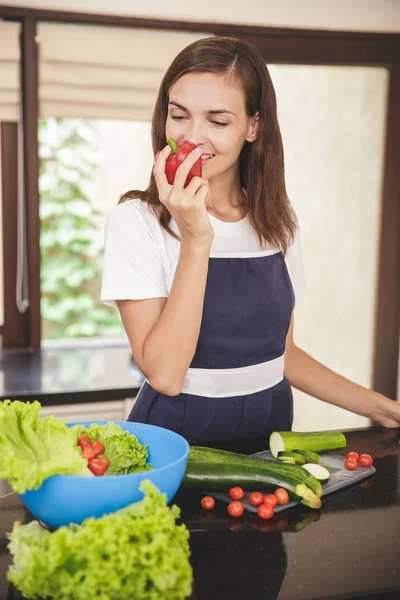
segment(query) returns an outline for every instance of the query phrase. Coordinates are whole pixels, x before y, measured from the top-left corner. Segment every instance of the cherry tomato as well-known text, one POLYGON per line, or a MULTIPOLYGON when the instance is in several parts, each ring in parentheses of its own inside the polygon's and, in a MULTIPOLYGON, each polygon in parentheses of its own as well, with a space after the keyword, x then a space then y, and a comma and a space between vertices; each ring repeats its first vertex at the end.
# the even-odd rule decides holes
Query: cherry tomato
POLYGON ((88 462, 92 461, 95 457, 94 451, 93 450, 91 446, 84 446, 82 449, 82 456, 88 460, 88 462))
POLYGON ((227 508, 228 514, 232 517, 241 517, 244 511, 244 506, 241 502, 237 501, 232 501, 234 502, 229 503, 227 508))
POLYGON ((349 459, 345 461, 344 465, 347 470, 356 470, 358 465, 357 461, 353 459, 349 459))
POLYGON ((103 476, 107 468, 105 462, 96 458, 95 458, 89 462, 89 469, 97 476, 103 476))
POLYGON ((95 441, 95 442, 91 444, 91 446, 93 450, 96 457, 101 454, 104 454, 104 449, 105 451, 104 445, 99 441, 95 441))
POLYGON ((243 498, 245 494, 242 488, 237 486, 230 488, 230 489, 228 493, 231 499, 234 500, 239 500, 243 498))
POLYGON ((364 467, 369 467, 373 464, 373 460, 372 457, 368 454, 361 454, 360 458, 359 459, 359 464, 364 467))
POLYGON ((259 492, 252 492, 249 497, 249 502, 254 506, 258 506, 262 504, 263 502, 263 495, 259 492))
POLYGON ((102 454, 101 454, 97 456, 98 461, 99 460, 101 460, 106 463, 106 467, 107 469, 110 465, 110 461, 109 459, 106 455, 102 454))
POLYGON ((213 497, 209 496, 204 496, 201 501, 201 505, 203 509, 210 510, 214 508, 215 504, 215 500, 213 497))
POLYGON ((277 499, 277 503, 281 505, 286 505, 289 501, 289 495, 287 491, 283 488, 277 488, 274 493, 277 499))
POLYGON ((82 448, 86 446, 90 446, 91 443, 88 435, 83 435, 79 437, 77 441, 77 444, 82 448))
POLYGON ((263 519, 267 519, 271 518, 274 514, 274 509, 272 505, 268 503, 261 504, 258 508, 257 512, 259 517, 263 519))
POLYGON ((263 501, 266 504, 270 504, 274 509, 278 502, 278 500, 275 494, 266 494, 268 495, 264 496, 263 501))
POLYGON ((349 452, 346 456, 346 460, 353 459, 357 461, 358 463, 359 458, 359 454, 356 452, 349 452))

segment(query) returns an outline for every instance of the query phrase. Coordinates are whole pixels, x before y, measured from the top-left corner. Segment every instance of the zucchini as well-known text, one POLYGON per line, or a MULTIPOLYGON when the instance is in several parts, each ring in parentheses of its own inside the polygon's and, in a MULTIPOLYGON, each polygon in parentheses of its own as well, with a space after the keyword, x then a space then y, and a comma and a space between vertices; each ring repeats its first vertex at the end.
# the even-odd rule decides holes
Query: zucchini
POLYGON ((291 498, 311 508, 319 508, 321 504, 322 487, 319 481, 300 466, 286 464, 273 460, 259 458, 216 449, 191 446, 189 453, 189 458, 183 482, 183 486, 194 489, 227 492, 231 486, 239 486, 251 491, 260 488, 273 491, 278 487, 282 487, 287 490, 291 498))
POLYGON ((304 456, 299 453, 295 452, 291 452, 281 451, 282 452, 278 452, 278 460, 282 460, 283 462, 287 462, 290 464, 295 464, 304 465, 306 461, 304 456))
POLYGON ((285 451, 291 451, 299 448, 317 453, 332 450, 346 448, 346 439, 343 433, 331 431, 309 432, 299 432, 285 431, 279 432, 275 431, 270 435, 269 442, 270 450, 275 459, 278 455, 278 452, 285 451))
POLYGON ((284 473, 289 476, 295 476, 300 477, 317 495, 322 496, 322 490, 320 482, 311 475, 307 473, 304 479, 305 471, 300 466, 287 464, 279 461, 241 454, 228 451, 205 447, 197 446, 191 446, 189 452, 188 461, 199 463, 214 463, 218 465, 222 463, 236 465, 245 466, 251 469, 260 467, 265 468, 269 471, 274 470, 280 474, 284 473))
POLYGON ((285 464, 295 465, 296 464, 296 460, 294 458, 288 457, 282 457, 277 459, 279 460, 279 461, 285 464))
POLYGON ((318 465, 314 463, 307 463, 302 467, 322 483, 320 484, 325 484, 330 480, 331 475, 328 469, 322 465, 318 465))
POLYGON ((292 451, 294 452, 302 455, 307 463, 313 463, 318 464, 320 460, 320 456, 316 453, 308 450, 296 449, 292 451))
POLYGON ((258 489, 272 492, 279 487, 286 489, 291 499, 301 503, 311 508, 317 509, 321 507, 321 497, 308 487, 306 481, 300 477, 290 477, 275 470, 270 471, 266 468, 256 467, 249 468, 240 466, 236 464, 197 463, 188 461, 183 483, 184 487, 189 489, 206 490, 213 492, 227 492, 232 486, 239 486, 246 490, 252 491, 258 489))

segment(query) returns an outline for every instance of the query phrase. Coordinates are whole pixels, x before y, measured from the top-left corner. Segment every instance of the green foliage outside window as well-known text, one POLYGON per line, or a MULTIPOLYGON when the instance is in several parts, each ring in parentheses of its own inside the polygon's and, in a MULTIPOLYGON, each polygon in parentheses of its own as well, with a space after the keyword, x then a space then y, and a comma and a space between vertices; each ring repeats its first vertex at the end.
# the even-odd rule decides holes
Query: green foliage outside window
POLYGON ((39 180, 41 231, 40 235, 41 257, 41 310, 44 339, 56 339, 80 337, 117 336, 124 334, 118 311, 100 304, 99 297, 103 255, 102 250, 104 235, 102 213, 95 205, 94 175, 99 161, 96 145, 96 132, 90 121, 75 119, 71 120, 48 118, 39 122, 39 140, 40 174, 39 180))

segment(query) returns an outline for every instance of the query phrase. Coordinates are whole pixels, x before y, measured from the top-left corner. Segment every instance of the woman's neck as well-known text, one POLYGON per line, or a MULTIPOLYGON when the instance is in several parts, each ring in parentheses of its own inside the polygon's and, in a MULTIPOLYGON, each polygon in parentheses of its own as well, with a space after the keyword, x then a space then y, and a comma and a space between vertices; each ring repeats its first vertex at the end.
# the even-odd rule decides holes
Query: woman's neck
POLYGON ((247 213, 246 200, 246 196, 240 185, 240 181, 236 179, 228 183, 226 181, 210 181, 210 192, 206 202, 208 212, 217 218, 229 221, 236 221, 245 217, 247 213))

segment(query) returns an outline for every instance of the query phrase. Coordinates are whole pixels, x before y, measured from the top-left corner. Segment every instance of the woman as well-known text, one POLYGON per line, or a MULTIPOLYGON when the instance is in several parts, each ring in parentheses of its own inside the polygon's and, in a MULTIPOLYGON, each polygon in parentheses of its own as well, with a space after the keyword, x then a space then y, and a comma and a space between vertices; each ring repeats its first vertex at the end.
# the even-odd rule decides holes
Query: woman
POLYGON ((299 349, 293 341, 293 308, 303 298, 305 287, 297 222, 285 190, 283 150, 277 117, 275 93, 264 59, 254 47, 237 39, 214 37, 192 43, 176 57, 163 79, 154 111, 152 133, 155 163, 148 190, 127 192, 110 214, 107 222, 102 301, 118 305, 137 366, 147 376, 128 419, 166 427, 183 435, 189 442, 198 444, 264 437, 274 430, 288 430, 292 427, 293 409, 291 386, 389 427, 400 426, 400 405, 336 374, 299 349), (171 136, 177 143, 186 140, 198 146, 179 167, 173 186, 168 183, 164 170, 171 149, 164 141, 171 136), (188 172, 198 159, 202 161, 202 177, 196 177, 184 188, 188 172))

